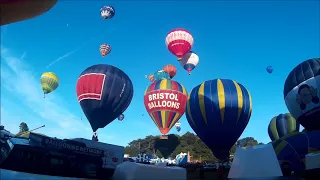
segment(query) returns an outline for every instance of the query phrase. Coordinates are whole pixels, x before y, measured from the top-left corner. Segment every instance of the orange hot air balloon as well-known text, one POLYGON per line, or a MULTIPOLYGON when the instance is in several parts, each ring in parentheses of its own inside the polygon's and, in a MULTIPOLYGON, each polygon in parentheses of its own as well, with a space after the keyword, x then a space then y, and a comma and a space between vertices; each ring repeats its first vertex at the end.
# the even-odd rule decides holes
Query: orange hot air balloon
POLYGON ((182 85, 175 81, 166 79, 161 80, 156 80, 146 89, 144 97, 144 101, 145 107, 150 116, 153 120, 156 125, 159 129, 162 135, 166 135, 181 117, 184 114, 187 100, 187 91, 182 85))
POLYGON ((171 79, 175 76, 177 71, 176 67, 170 64, 165 66, 164 66, 163 70, 169 74, 171 79))
POLYGON ((150 82, 153 82, 154 80, 154 75, 149 75, 148 78, 150 82))

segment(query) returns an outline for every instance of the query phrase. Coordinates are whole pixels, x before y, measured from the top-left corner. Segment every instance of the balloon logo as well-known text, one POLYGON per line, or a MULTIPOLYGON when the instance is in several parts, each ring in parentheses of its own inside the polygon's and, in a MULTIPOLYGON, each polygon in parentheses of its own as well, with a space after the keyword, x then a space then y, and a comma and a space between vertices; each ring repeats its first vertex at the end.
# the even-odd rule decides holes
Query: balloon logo
POLYGON ((289 74, 285 82, 284 88, 283 92, 286 105, 289 111, 295 119, 297 119, 303 127, 309 131, 312 130, 320 130, 320 100, 319 96, 320 96, 319 90, 320 86, 320 58, 314 58, 303 62, 294 68, 289 74))
POLYGON ((99 128, 103 128, 114 120, 118 118, 127 108, 131 102, 133 95, 133 85, 130 78, 121 70, 116 67, 109 65, 103 64, 98 65, 94 65, 88 68, 82 72, 78 80, 76 87, 76 91, 77 97, 81 107, 89 122, 94 132, 99 128))
POLYGON ((178 57, 178 60, 181 60, 182 57, 191 50, 192 46, 193 46, 194 40, 191 34, 187 30, 180 28, 178 28, 173 30, 168 33, 165 41, 168 49, 171 53, 178 57))
POLYGON ((153 82, 150 86, 146 89, 144 97, 144 104, 147 111, 152 119, 163 135, 166 135, 181 117, 184 114, 186 105, 187 97, 187 91, 182 85, 175 81, 164 79, 166 80, 161 80, 153 82))
POLYGON ((192 89, 191 93, 189 95, 187 103, 186 117, 190 126, 198 136, 212 151, 216 158, 223 160, 229 156, 229 151, 230 149, 238 139, 248 124, 252 110, 252 100, 249 91, 242 85, 232 80, 226 79, 216 79, 214 80, 206 81, 192 89))

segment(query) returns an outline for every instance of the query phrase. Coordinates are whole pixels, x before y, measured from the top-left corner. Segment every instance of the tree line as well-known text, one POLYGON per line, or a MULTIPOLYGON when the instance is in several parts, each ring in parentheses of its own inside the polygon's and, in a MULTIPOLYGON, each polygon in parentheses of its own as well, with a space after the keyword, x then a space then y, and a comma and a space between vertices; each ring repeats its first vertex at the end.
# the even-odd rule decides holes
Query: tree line
MULTIPOLYGON (((131 141, 125 148, 125 154, 129 154, 129 156, 134 157, 139 153, 154 154, 161 158, 163 157, 168 158, 168 157, 175 158, 177 154, 190 152, 193 160, 198 160, 205 161, 203 160, 213 161, 217 160, 211 152, 211 150, 201 141, 199 137, 192 133, 187 132, 181 136, 174 134, 168 135, 168 139, 164 140, 160 139, 160 136, 148 136, 144 138, 131 141)), ((246 138, 239 139, 233 146, 230 150, 230 154, 234 154, 237 147, 253 146, 264 143, 260 143, 252 137, 244 137, 246 138)))

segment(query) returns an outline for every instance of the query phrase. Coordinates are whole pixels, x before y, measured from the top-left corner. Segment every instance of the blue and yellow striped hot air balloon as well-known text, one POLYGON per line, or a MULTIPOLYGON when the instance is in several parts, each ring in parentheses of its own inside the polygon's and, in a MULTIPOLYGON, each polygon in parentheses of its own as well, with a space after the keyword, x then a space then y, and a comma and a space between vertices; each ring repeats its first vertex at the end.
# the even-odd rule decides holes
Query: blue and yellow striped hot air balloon
POLYGON ((144 97, 144 103, 147 111, 162 134, 162 135, 166 135, 181 117, 184 114, 186 105, 187 97, 187 92, 183 85, 182 85, 177 82, 172 80, 165 79, 161 80, 155 81, 146 89, 144 97))
POLYGON ((296 120, 290 113, 285 113, 287 114, 280 114, 271 119, 271 120, 268 127, 268 133, 271 140, 274 141, 286 135, 296 131, 299 132, 300 125, 296 120))
POLYGON ((211 149, 213 153, 218 159, 223 160, 229 157, 229 151, 230 149, 238 139, 248 124, 252 110, 252 100, 249 91, 242 85, 232 80, 226 79, 216 79, 207 81, 206 81, 192 89, 192 90, 188 97, 186 115, 188 122, 201 140, 211 149))
POLYGON ((40 80, 41 86, 44 94, 44 98, 45 98, 45 94, 48 94, 55 90, 59 85, 59 79, 56 74, 55 74, 51 72, 46 72, 42 74, 40 80))
POLYGON ((301 172, 305 170, 305 155, 309 153, 320 153, 320 131, 311 131, 309 132, 293 132, 277 140, 272 142, 274 149, 280 164, 287 163, 292 171, 299 172, 301 172))

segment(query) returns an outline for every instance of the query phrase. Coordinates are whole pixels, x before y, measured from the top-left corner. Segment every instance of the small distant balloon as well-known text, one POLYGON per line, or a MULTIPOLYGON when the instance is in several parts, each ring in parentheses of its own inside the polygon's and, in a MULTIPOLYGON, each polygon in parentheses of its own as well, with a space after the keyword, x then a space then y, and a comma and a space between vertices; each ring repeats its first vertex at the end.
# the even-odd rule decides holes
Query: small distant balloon
POLYGON ((103 6, 100 10, 101 17, 105 20, 113 18, 113 17, 115 14, 115 9, 111 6, 103 6))
POLYGON ((103 44, 101 45, 100 46, 100 52, 102 56, 103 57, 107 55, 111 52, 111 46, 108 44, 103 44))
POLYGON ((46 72, 42 74, 40 80, 41 86, 44 94, 44 98, 45 98, 45 94, 48 94, 54 91, 59 85, 59 79, 57 75, 52 72, 46 72))
POLYGON ((271 66, 267 66, 266 70, 270 75, 273 71, 273 67, 271 66))
POLYGON ((169 74, 163 70, 160 70, 156 72, 153 74, 153 79, 154 81, 157 80, 171 79, 169 74))
POLYGON ((123 120, 125 116, 122 114, 120 115, 119 115, 118 119, 120 122, 123 121, 123 120))

